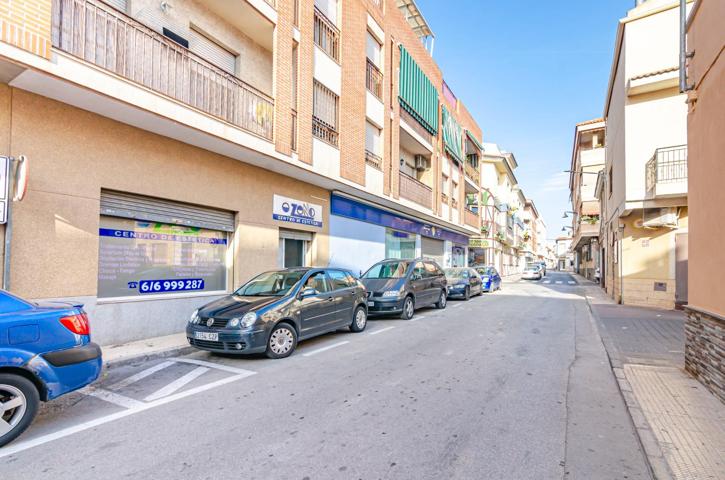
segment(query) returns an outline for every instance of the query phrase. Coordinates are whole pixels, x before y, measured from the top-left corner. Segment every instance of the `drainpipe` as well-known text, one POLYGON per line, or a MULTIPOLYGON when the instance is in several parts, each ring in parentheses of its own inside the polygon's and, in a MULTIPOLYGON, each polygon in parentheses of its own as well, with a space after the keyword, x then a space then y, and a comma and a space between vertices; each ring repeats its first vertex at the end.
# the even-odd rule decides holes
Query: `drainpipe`
POLYGON ((684 93, 688 91, 692 90, 692 86, 688 86, 687 81, 687 73, 686 69, 687 65, 687 59, 692 57, 693 54, 687 52, 686 38, 687 20, 686 4, 688 0, 680 0, 679 12, 680 16, 680 41, 679 64, 679 89, 680 93, 684 93))

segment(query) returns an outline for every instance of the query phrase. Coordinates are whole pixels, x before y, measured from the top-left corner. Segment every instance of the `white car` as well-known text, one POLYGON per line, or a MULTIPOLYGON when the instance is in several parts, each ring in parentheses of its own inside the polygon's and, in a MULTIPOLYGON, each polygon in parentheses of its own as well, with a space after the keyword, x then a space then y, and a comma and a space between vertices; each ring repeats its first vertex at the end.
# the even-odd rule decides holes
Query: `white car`
POLYGON ((540 266, 536 265, 537 266, 529 266, 524 270, 522 275, 522 279, 533 280, 540 280, 542 277, 542 270, 540 266))

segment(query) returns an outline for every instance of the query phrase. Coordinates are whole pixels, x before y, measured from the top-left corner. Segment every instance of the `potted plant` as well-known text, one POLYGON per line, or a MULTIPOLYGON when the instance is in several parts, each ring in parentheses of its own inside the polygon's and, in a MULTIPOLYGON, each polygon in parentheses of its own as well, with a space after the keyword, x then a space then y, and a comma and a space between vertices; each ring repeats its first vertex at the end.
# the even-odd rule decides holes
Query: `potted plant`
POLYGON ((487 236, 489 233, 489 225, 485 224, 481 226, 480 230, 482 234, 482 235, 487 236))

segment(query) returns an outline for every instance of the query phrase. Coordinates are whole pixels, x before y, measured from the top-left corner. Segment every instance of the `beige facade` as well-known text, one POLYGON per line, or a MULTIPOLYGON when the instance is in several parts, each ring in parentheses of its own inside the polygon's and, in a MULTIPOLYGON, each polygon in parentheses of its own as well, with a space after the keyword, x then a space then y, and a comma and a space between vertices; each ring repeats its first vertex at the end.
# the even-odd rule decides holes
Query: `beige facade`
POLYGON ((678 89, 678 3, 665 0, 648 0, 630 10, 619 23, 612 67, 605 105, 606 139, 606 162, 597 183, 597 196, 601 203, 601 223, 599 235, 599 246, 602 252, 602 285, 612 297, 621 303, 668 308, 687 302, 687 155, 686 98, 678 89))
MULTIPOLYGON (((31 299, 70 299, 84 302, 92 317, 96 341, 106 344, 180 331, 193 308, 239 285, 256 273, 285 264, 286 240, 306 242, 304 264, 344 266, 356 272, 388 253, 389 228, 332 213, 333 200, 344 198, 413 222, 418 230, 410 232, 415 254, 432 254, 444 265, 466 264, 469 237, 480 235, 484 197, 481 183, 482 131, 420 40, 429 30, 414 30, 394 2, 259 0, 179 0, 171 4, 142 0, 26 0, 1 3, 0 11, 0 155, 27 157, 30 172, 27 196, 13 205, 9 282, 12 292, 31 299), (233 214, 233 228, 217 236, 227 239, 225 288, 220 291, 182 293, 130 299, 101 296, 104 224, 109 223, 104 191, 154 201, 233 214), (273 219, 275 195, 301 203, 321 214, 318 227, 273 219), (439 101, 431 111, 404 95, 424 76, 439 101), (375 243, 363 256, 351 251, 349 228, 375 243), (400 69, 404 51, 422 75, 405 78, 400 69)), ((152 248, 154 261, 174 262, 174 251, 140 242, 137 249, 152 248)), ((180 217, 158 227, 171 231, 189 221, 180 217)), ((178 254, 203 263, 203 252, 178 254)), ((142 288, 129 280, 129 289, 142 288)))

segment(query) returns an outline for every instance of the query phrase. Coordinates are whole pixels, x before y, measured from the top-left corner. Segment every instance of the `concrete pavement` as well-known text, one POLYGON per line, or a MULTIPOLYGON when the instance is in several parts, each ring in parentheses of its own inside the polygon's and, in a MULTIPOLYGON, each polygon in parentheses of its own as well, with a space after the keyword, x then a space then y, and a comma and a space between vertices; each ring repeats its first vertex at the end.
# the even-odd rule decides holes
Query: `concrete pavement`
POLYGON ((338 332, 303 343, 291 358, 275 361, 259 357, 221 357, 199 352, 178 357, 141 360, 110 368, 95 387, 46 405, 38 421, 20 440, 0 450, 0 470, 11 479, 155 478, 364 479, 441 479, 650 478, 649 470, 585 301, 570 274, 549 273, 550 283, 518 281, 504 283, 503 290, 464 302, 451 301, 446 310, 420 310, 412 321, 373 319, 362 334, 338 332))

